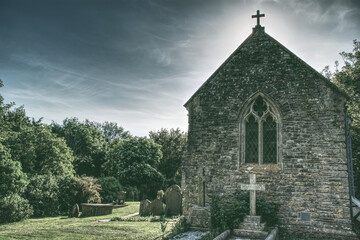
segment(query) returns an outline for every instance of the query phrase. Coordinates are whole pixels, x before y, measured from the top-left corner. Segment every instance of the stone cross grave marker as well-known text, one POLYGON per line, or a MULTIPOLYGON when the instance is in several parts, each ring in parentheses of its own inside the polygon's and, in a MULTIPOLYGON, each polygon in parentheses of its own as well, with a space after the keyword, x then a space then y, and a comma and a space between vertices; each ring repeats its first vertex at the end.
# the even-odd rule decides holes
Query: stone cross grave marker
POLYGON ((241 190, 249 190, 250 192, 250 214, 251 216, 255 216, 256 214, 256 191, 265 190, 265 186, 260 184, 256 184, 256 174, 250 174, 250 184, 241 184, 241 190))

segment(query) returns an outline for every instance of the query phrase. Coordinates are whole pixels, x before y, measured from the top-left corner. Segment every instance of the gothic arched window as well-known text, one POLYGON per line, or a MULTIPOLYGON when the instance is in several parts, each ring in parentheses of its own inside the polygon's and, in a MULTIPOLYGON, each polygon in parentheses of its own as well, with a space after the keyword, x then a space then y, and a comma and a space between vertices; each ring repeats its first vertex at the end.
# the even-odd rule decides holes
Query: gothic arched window
POLYGON ((264 164, 274 164, 278 163, 279 155, 279 115, 274 106, 267 100, 263 94, 258 94, 251 100, 241 115, 241 127, 241 159, 241 163, 264 164))

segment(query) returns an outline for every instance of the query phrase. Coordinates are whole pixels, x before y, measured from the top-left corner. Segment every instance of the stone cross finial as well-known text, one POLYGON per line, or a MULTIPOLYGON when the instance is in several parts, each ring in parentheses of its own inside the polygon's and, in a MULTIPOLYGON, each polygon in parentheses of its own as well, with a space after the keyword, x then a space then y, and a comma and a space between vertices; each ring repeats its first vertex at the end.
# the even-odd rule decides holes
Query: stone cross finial
POLYGON ((257 26, 260 26, 260 17, 265 17, 265 14, 260 14, 260 12, 261 11, 257 10, 257 14, 256 15, 252 15, 252 18, 257 18, 257 26))
POLYGON ((251 216, 255 216, 256 214, 256 191, 263 190, 265 190, 265 186, 264 185, 256 184, 256 174, 250 174, 250 184, 241 184, 241 190, 250 190, 250 214, 251 216))

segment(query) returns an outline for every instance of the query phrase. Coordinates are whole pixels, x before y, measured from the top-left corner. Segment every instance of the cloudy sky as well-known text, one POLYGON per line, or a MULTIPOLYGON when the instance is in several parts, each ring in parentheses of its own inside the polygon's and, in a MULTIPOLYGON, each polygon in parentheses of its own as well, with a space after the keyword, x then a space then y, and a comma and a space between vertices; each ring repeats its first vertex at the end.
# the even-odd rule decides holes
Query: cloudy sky
POLYGON ((257 20, 250 18, 258 9, 266 15, 261 21, 267 33, 276 39, 318 71, 322 70, 325 65, 333 66, 335 60, 342 60, 337 53, 352 50, 352 41, 360 38, 360 1, 356 0, 251 0, 67 0, 0 0, 0 77, 5 85, 0 91, 6 102, 15 102, 17 106, 24 105, 28 115, 37 119, 43 116, 43 122, 48 123, 52 121, 60 123, 67 117, 75 117, 100 122, 108 121, 116 122, 134 135, 145 136, 152 130, 180 127, 183 131, 187 131, 187 113, 183 105, 200 86, 251 33, 257 20))

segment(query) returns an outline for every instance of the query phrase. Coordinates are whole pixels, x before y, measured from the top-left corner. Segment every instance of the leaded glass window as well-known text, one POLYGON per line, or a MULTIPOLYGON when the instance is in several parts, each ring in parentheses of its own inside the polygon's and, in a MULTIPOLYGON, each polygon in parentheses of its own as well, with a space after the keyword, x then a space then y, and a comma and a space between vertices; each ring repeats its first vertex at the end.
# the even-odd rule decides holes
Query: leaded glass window
POLYGON ((257 163, 258 161, 258 124, 256 121, 254 116, 250 116, 246 124, 246 141, 247 139, 246 146, 246 151, 245 149, 246 154, 246 158, 248 163, 257 163))
POLYGON ((277 164, 278 152, 278 118, 270 104, 260 95, 251 102, 249 106, 244 115, 243 122, 244 140, 244 146, 243 150, 245 151, 244 158, 245 156, 245 163, 273 164, 277 164))

